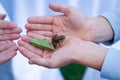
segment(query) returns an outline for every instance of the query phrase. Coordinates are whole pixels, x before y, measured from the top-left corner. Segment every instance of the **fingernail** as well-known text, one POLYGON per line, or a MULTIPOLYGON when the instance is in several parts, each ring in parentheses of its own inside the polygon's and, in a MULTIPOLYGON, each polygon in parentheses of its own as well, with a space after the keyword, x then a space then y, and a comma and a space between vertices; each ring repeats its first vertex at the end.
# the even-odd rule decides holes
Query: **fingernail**
POLYGON ((31 16, 29 19, 28 17, 28 22, 34 20, 31 16))
POLYGON ((30 59, 29 64, 33 64, 33 63, 30 59))

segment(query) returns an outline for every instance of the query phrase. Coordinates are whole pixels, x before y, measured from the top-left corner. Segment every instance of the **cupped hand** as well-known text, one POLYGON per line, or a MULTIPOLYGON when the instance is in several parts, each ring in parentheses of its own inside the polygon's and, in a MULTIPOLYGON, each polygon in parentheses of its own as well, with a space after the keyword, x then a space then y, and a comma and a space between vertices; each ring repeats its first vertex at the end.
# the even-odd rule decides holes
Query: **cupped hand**
POLYGON ((4 14, 0 14, 0 64, 4 63, 12 58, 16 55, 18 48, 17 46, 12 40, 18 39, 20 36, 21 29, 17 27, 18 26, 14 23, 10 21, 6 21, 3 19, 7 16, 4 14))
POLYGON ((47 67, 50 68, 58 68, 67 64, 74 62, 88 66, 92 67, 96 69, 100 70, 106 54, 108 49, 98 45, 92 42, 86 41, 83 40, 77 37, 73 36, 66 36, 65 40, 62 42, 60 47, 55 49, 56 50, 50 51, 49 51, 39 48, 37 48, 29 44, 31 38, 33 37, 41 39, 46 38, 49 40, 51 40, 51 38, 49 37, 45 37, 40 35, 36 35, 33 33, 27 35, 22 37, 22 39, 18 41, 19 46, 19 50, 23 55, 29 59, 29 63, 32 64, 34 64, 47 67))
POLYGON ((22 36, 21 40, 18 41, 19 46, 19 50, 23 55, 29 59, 29 63, 32 64, 36 64, 42 66, 48 67, 51 68, 55 68, 60 67, 64 65, 68 64, 72 62, 74 62, 74 60, 73 59, 76 53, 75 47, 76 48, 77 46, 75 45, 79 44, 76 42, 79 42, 79 38, 69 37, 68 37, 62 42, 60 47, 55 49, 56 50, 50 51, 48 51, 43 49, 37 48, 29 44, 31 37, 39 38, 40 39, 47 38, 48 40, 52 40, 48 37, 46 37, 38 35, 36 36, 32 34, 29 34, 29 37, 28 35, 26 36, 22 36), (75 40, 75 44, 74 42, 75 40))

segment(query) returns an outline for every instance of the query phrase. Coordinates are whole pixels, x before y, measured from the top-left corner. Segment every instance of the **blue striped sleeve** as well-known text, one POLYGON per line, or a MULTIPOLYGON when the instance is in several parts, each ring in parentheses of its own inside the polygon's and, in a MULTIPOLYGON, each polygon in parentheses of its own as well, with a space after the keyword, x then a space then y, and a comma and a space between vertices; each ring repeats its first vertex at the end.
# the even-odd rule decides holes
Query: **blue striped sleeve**
POLYGON ((120 51, 113 48, 110 48, 108 51, 108 52, 102 66, 101 72, 101 76, 102 78, 106 78, 112 80, 120 80, 120 69, 119 71, 120 65, 120 61, 119 63, 120 59, 120 51))

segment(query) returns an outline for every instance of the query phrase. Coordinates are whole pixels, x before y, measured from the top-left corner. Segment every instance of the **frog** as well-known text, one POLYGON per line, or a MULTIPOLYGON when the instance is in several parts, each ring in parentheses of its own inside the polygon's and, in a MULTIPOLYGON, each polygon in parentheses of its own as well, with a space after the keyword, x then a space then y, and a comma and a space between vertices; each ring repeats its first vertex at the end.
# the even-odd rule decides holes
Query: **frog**
POLYGON ((66 38, 64 37, 66 36, 62 35, 55 34, 52 38, 52 43, 55 48, 60 47, 61 46, 61 42, 66 38))

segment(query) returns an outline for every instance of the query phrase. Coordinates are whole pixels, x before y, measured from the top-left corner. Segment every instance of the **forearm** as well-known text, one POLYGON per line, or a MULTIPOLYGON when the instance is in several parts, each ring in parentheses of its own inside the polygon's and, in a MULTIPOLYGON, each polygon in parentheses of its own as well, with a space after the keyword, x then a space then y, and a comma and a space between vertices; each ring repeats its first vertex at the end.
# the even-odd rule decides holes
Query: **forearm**
POLYGON ((79 46, 79 44, 77 44, 77 49, 76 47, 77 51, 76 49, 77 53, 74 58, 75 62, 79 63, 80 64, 84 64, 82 65, 88 66, 94 68, 98 70, 102 70, 101 69, 103 63, 108 50, 109 49, 104 47, 91 42, 87 42, 86 40, 85 44, 82 45, 82 51, 81 48, 81 42, 79 46))
POLYGON ((88 66, 89 67, 91 67, 97 70, 101 71, 102 66, 106 55, 107 54, 107 50, 109 49, 102 47, 99 46, 99 48, 93 48, 97 50, 96 51, 91 53, 85 58, 82 60, 86 61, 82 64, 88 66), (84 64, 84 63, 85 63, 86 64, 84 64))

